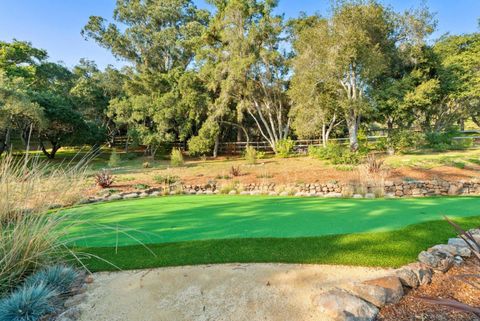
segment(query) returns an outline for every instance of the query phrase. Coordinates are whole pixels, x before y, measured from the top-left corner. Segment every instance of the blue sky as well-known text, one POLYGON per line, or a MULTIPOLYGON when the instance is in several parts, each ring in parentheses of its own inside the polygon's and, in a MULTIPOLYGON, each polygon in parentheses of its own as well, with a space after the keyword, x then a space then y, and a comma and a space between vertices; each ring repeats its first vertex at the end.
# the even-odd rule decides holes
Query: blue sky
MULTIPOLYGON (((92 41, 86 41, 80 36, 80 31, 87 21, 90 15, 98 15, 111 19, 116 0, 0 0, 0 40, 7 41, 14 39, 30 41, 34 46, 45 49, 49 52, 52 61, 62 61, 70 67, 76 64, 80 58, 87 58, 95 61, 102 68, 109 64, 119 66, 123 64, 117 61, 108 51, 100 47, 92 41)), ((478 19, 480 15, 480 0, 428 0, 427 4, 432 11, 436 12, 439 23, 436 37, 447 32, 454 34, 467 33, 478 31, 478 19)), ((286 17, 295 17, 302 11, 309 13, 319 12, 327 15, 330 0, 280 0, 278 12, 285 13, 286 17)), ((394 9, 402 11, 419 5, 420 0, 383 0, 384 4, 391 5, 394 9)), ((195 0, 200 7, 206 7, 204 0, 195 0)))

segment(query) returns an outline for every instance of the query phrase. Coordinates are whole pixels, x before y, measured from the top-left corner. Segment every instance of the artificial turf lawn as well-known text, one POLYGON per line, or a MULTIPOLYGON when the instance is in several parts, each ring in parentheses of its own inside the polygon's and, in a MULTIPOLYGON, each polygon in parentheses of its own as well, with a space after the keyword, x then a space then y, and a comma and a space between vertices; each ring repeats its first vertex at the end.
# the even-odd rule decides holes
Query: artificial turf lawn
POLYGON ((441 243, 454 235, 451 227, 441 219, 442 215, 448 215, 466 228, 480 226, 480 197, 373 200, 324 199, 314 198, 288 198, 221 196, 193 196, 185 197, 152 198, 97 204, 73 208, 67 212, 69 219, 83 222, 74 225, 69 236, 77 239, 76 246, 79 251, 100 257, 83 260, 92 271, 200 264, 246 262, 315 263, 395 267, 414 261, 420 251, 434 244, 441 243))
POLYGON ((480 215, 480 197, 393 199, 377 199, 373 200, 277 197, 241 196, 181 196, 179 197, 160 197, 95 204, 74 208, 66 212, 74 221, 77 217, 81 223, 70 229, 70 236, 79 239, 75 245, 85 247, 105 247, 126 246, 140 244, 153 244, 201 240, 251 238, 293 238, 358 233, 391 231, 416 223, 442 219, 443 214, 453 218, 480 215))

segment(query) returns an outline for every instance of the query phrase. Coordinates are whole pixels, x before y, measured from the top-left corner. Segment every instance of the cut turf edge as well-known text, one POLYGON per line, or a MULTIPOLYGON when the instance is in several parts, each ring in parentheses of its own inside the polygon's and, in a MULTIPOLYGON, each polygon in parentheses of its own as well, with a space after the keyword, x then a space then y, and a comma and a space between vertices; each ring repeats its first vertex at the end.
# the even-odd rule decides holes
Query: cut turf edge
MULTIPOLYGON (((79 252, 101 258, 87 258, 82 261, 92 272, 103 271, 128 270, 175 266, 234 263, 282 263, 327 264, 380 267, 389 267, 396 268, 411 262, 415 261, 419 252, 435 244, 446 243, 449 237, 454 237, 455 233, 447 222, 443 220, 437 220, 411 225, 394 231, 371 233, 364 233, 295 238, 264 238, 230 239, 192 241, 147 245, 148 249, 143 245, 137 245, 114 248, 110 247, 80 248, 75 249, 79 252)), ((456 222, 466 229, 474 228, 480 226, 480 216, 454 219, 456 222)))

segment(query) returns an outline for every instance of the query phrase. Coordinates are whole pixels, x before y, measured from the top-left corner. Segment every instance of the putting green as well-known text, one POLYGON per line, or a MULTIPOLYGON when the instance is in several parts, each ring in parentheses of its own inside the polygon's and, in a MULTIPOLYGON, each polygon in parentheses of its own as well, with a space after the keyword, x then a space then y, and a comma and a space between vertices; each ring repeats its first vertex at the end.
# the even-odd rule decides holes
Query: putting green
POLYGON ((76 239, 76 246, 85 247, 109 247, 133 245, 138 243, 153 244, 200 240, 251 238, 283 238, 312 237, 342 234, 392 231, 412 224, 434 220, 441 220, 444 215, 454 218, 480 215, 480 197, 475 197, 396 199, 377 199, 373 200, 245 196, 176 196, 139 199, 95 204, 76 207, 66 211, 71 220, 80 222, 69 229, 69 237, 76 239))

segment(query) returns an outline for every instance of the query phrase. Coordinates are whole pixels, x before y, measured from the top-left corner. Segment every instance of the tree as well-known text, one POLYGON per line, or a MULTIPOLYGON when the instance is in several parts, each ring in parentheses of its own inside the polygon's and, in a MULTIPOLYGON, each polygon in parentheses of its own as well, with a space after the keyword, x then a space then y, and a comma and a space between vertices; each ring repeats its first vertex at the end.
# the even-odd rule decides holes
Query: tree
POLYGON ((0 153, 6 150, 10 145, 11 136, 13 131, 20 131, 22 140, 26 143, 30 136, 34 127, 40 126, 43 122, 43 109, 31 99, 31 86, 36 82, 36 73, 38 68, 47 56, 46 52, 32 47, 30 43, 14 40, 12 43, 0 42, 0 115, 2 116, 0 120, 0 153))
POLYGON ((261 135, 275 151, 278 141, 287 138, 289 133, 288 102, 285 92, 288 85, 287 79, 288 70, 286 64, 286 57, 279 48, 282 42, 283 22, 283 17, 273 15, 273 10, 277 5, 277 1, 271 0, 261 1, 239 0, 230 1, 220 0, 212 0, 209 2, 216 7, 216 12, 205 35, 205 45, 201 48, 198 59, 201 66, 202 78, 207 82, 207 88, 211 91, 213 98, 209 111, 209 121, 220 125, 233 124, 241 130, 245 115, 249 115, 254 122, 256 128, 261 135))
POLYGON ((82 32, 88 38, 92 38, 119 58, 129 61, 133 66, 127 69, 125 83, 125 97, 112 100, 108 115, 128 127, 128 134, 147 146, 153 156, 161 144, 179 139, 185 141, 202 119, 205 105, 200 83, 192 69, 194 52, 208 19, 207 11, 197 9, 191 0, 167 0, 137 1, 119 0, 113 14, 116 23, 107 24, 104 18, 92 16, 82 32))
POLYGON ((299 36, 299 41, 309 38, 311 43, 304 46, 297 43, 298 50, 293 63, 295 75, 299 74, 310 84, 307 92, 313 93, 325 90, 333 90, 336 106, 346 121, 349 134, 350 146, 353 151, 358 149, 358 131, 362 116, 370 107, 370 99, 369 92, 377 80, 385 71, 388 65, 392 50, 395 48, 394 25, 391 12, 374 1, 346 1, 333 9, 333 15, 328 19, 320 19, 313 26, 304 28, 299 36))

